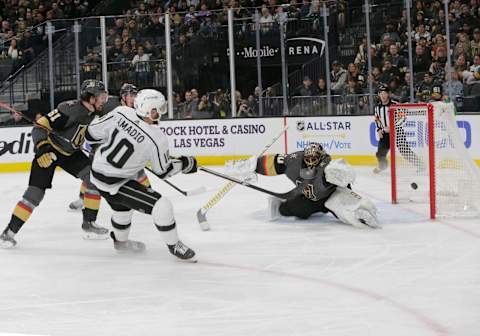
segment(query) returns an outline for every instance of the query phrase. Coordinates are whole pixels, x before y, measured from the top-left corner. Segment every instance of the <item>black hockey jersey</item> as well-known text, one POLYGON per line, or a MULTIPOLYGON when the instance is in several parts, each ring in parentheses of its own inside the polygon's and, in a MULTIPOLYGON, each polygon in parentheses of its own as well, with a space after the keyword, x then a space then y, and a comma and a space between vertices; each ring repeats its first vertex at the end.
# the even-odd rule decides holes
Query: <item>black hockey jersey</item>
POLYGON ((330 163, 331 157, 327 154, 316 167, 312 168, 307 167, 303 159, 304 151, 300 151, 285 155, 280 154, 272 155, 266 155, 258 158, 256 172, 265 175, 274 175, 285 174, 297 187, 298 191, 308 199, 315 202, 327 199, 336 189, 336 185, 329 183, 325 180, 325 175, 324 171, 326 166, 330 163))
POLYGON ((71 100, 59 104, 57 108, 40 118, 37 123, 45 128, 35 127, 32 134, 35 144, 46 139, 56 150, 65 155, 70 155, 81 148, 84 141, 86 129, 88 125, 96 115, 95 111, 90 111, 84 106, 80 100, 71 100), (47 132, 46 129, 51 130, 51 132, 47 132))

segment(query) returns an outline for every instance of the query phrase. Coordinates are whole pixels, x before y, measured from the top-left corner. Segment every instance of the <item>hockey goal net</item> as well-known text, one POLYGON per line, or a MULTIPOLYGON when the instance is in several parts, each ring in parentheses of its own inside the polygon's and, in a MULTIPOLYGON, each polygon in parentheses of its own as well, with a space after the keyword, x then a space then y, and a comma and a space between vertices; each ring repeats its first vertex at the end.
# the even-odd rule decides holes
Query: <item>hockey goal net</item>
POLYGON ((469 154, 464 144, 464 137, 458 128, 452 103, 437 102, 428 104, 400 104, 390 107, 391 179, 392 203, 404 202, 429 203, 430 211, 430 218, 443 217, 467 217, 478 216, 480 212, 480 173, 477 166, 469 154))

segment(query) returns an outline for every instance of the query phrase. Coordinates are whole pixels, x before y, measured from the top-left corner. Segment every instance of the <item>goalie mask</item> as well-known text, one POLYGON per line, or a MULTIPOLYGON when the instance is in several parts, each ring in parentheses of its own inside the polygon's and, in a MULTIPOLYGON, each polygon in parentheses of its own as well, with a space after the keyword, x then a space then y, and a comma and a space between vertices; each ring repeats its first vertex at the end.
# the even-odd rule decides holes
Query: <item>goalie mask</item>
POLYGON ((143 117, 147 117, 154 121, 159 120, 161 115, 165 114, 167 111, 167 104, 165 98, 162 93, 156 90, 150 89, 145 89, 139 91, 134 101, 134 108, 138 116, 143 117), (157 118, 152 116, 152 110, 155 109, 158 114, 157 118))
POLYGON ((308 168, 312 168, 316 167, 322 160, 325 157, 326 153, 321 145, 317 143, 310 143, 312 144, 307 145, 304 150, 304 155, 303 159, 308 168))

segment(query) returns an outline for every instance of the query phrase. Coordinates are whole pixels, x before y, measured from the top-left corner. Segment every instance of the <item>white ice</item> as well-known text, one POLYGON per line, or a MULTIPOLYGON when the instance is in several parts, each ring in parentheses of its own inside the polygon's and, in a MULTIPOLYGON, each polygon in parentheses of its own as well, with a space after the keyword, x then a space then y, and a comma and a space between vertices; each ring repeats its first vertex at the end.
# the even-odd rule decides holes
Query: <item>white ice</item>
MULTIPOLYGON (((134 218, 130 237, 146 242, 148 251, 145 255, 126 256, 115 253, 111 241, 86 241, 81 239, 81 214, 67 211, 68 203, 77 197, 79 183, 64 172, 57 172, 52 190, 17 236, 19 244, 15 250, 0 250, 0 334, 73 335, 157 335, 177 336, 332 335, 362 336, 367 335, 409 336, 440 335, 474 336, 480 334, 480 220, 428 221, 426 209, 413 209, 408 205, 389 205, 389 175, 373 176, 370 167, 357 168, 358 176, 354 189, 374 200, 380 211, 380 218, 385 227, 379 230, 362 230, 340 224, 332 216, 316 216, 306 221, 285 219, 277 222, 265 221, 266 196, 238 185, 207 215, 212 228, 211 232, 202 232, 194 214, 225 182, 206 173, 172 178, 182 189, 205 185, 208 193, 186 198, 155 178, 151 178, 155 188, 173 201, 181 239, 197 252, 199 263, 193 264, 180 263, 170 255, 149 217, 138 214, 134 218)), ((28 174, 0 174, 1 209, 0 222, 6 225, 12 210, 27 185, 28 174)), ((289 188, 289 182, 282 177, 263 178, 258 181, 262 186, 283 191, 289 188)), ((101 224, 108 225, 111 211, 104 201, 98 218, 101 224)))

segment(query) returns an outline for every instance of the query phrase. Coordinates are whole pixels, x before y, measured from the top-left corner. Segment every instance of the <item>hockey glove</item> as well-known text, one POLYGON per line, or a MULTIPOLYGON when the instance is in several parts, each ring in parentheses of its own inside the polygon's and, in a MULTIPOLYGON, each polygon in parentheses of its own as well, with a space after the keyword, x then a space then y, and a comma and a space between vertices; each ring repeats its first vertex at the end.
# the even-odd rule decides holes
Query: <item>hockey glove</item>
POLYGON ((57 158, 54 152, 53 153, 53 148, 47 141, 43 141, 38 144, 37 145, 36 155, 35 157, 38 164, 41 168, 47 168, 51 166, 51 165, 57 158))
POLYGON ((182 173, 187 174, 189 174, 197 172, 197 162, 195 157, 193 156, 181 156, 176 158, 181 161, 182 165, 182 173))

